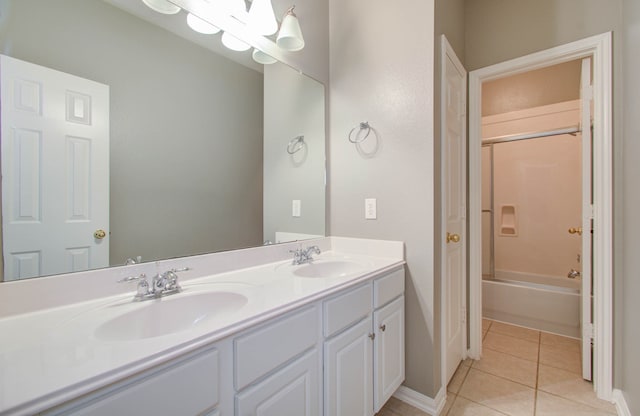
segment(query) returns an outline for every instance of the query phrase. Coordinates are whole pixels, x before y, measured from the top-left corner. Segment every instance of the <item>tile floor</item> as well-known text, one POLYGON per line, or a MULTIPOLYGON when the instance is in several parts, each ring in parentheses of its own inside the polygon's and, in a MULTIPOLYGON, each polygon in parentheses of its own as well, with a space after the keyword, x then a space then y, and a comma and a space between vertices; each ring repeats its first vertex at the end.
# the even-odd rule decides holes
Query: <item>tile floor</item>
MULTIPOLYGON (((552 415, 591 416, 616 414, 614 405, 596 398, 591 384, 581 379, 581 354, 579 341, 538 331, 483 319, 483 358, 479 361, 467 360, 461 363, 448 386, 447 402, 440 416, 545 416, 552 415)), ((376 416, 427 416, 427 414, 393 397, 376 416)))

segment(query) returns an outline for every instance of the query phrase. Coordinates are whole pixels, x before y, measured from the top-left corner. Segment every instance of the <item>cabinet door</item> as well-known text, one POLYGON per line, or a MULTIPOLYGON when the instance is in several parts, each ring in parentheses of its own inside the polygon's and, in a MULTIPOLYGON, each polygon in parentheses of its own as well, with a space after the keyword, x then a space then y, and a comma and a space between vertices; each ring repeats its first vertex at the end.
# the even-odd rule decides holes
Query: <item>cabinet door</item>
POLYGON ((372 320, 370 316, 353 327, 325 342, 324 351, 325 379, 324 378, 325 410, 325 416, 373 416, 373 402, 372 355, 373 351, 372 332, 372 320))
POLYGON ((386 306, 375 311, 374 316, 375 343, 374 354, 374 391, 375 411, 378 412, 385 403, 402 383, 405 377, 404 334, 404 295, 386 306))
POLYGON ((236 416, 320 416, 320 365, 318 349, 314 349, 258 384, 245 390, 236 396, 236 416))

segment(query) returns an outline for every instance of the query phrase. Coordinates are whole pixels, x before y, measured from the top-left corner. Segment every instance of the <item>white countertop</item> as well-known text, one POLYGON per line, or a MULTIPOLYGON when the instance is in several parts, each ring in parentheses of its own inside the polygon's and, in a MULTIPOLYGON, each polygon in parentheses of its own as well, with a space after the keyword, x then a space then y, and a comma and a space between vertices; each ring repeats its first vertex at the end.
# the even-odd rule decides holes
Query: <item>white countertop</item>
POLYGON ((318 260, 334 258, 348 259, 368 266, 362 271, 344 276, 327 278, 305 278, 293 276, 290 259, 203 277, 182 282, 183 292, 156 300, 132 302, 133 287, 129 293, 8 317, 0 320, 0 414, 33 414, 69 400, 204 346, 325 296, 369 279, 374 275, 400 267, 404 262, 397 252, 388 257, 328 251, 316 256, 318 260), (247 296, 248 302, 238 310, 210 317, 189 329, 167 335, 131 340, 105 340, 96 336, 96 328, 101 324, 128 311, 146 307, 149 302, 159 302, 180 296, 188 296, 208 290, 229 291, 247 296))

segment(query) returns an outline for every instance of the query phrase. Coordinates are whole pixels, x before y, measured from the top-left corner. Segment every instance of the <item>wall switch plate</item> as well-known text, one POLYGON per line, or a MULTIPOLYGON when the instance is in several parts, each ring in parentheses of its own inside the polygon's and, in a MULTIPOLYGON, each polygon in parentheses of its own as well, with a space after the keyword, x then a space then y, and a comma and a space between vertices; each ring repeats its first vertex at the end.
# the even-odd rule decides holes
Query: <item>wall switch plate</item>
POLYGON ((376 219, 377 217, 377 200, 374 198, 368 198, 366 199, 365 200, 365 219, 376 219))
POLYGON ((292 200, 292 216, 295 217, 300 217, 301 215, 301 200, 292 200))

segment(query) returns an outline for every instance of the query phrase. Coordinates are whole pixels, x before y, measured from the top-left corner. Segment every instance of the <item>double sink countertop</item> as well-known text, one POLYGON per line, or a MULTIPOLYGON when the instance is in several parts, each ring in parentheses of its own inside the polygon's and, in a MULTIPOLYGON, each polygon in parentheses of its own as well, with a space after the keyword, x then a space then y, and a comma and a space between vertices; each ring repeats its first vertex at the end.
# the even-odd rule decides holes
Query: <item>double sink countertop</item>
MULTIPOLYGON (((293 266, 290 259, 264 263, 229 271, 206 275, 201 258, 198 267, 179 273, 182 292, 156 299, 134 302, 135 284, 125 293, 0 318, 0 414, 30 414, 44 410, 183 355, 326 296, 365 281, 376 275, 397 269, 404 264, 402 242, 394 242, 326 237, 302 242, 303 246, 318 244, 326 249, 311 263, 293 266)), ((189 258, 170 260, 173 268, 189 266, 189 258)), ((211 254, 210 262, 225 261, 225 253, 211 254)), ((246 251, 249 256, 259 252, 258 248, 246 251)), ((294 244, 290 243, 283 245, 283 250, 294 244)))

